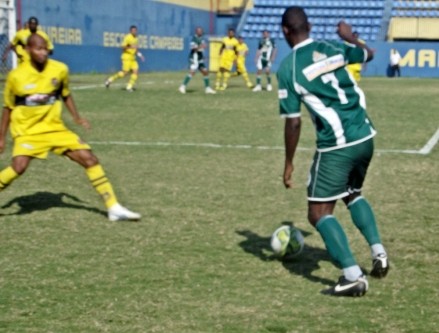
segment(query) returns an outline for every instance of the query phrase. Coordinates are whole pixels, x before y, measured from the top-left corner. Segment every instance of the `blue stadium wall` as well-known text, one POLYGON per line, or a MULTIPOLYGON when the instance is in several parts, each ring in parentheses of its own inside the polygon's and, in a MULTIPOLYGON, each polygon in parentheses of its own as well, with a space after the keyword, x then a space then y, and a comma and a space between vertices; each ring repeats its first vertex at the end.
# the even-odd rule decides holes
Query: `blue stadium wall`
MULTIPOLYGON (((164 2, 169 0, 15 0, 21 3, 21 22, 32 16, 37 16, 43 29, 49 34, 55 45, 55 58, 65 62, 69 65, 72 72, 88 72, 109 73, 120 69, 120 44, 130 25, 138 25, 140 45, 147 62, 139 62, 141 71, 166 71, 183 70, 187 68, 187 55, 189 51, 189 39, 195 27, 200 25, 208 33, 224 35, 226 30, 233 22, 223 22, 209 11, 205 9, 209 0, 183 1, 179 3, 191 3, 192 7, 177 5, 164 2), (203 4, 202 8, 196 8, 196 3, 203 4)), ((439 43, 394 43, 376 42, 371 45, 377 52, 374 60, 366 65, 363 76, 387 76, 388 70, 390 48, 397 48, 403 58, 401 67, 403 76, 412 77, 439 77, 439 43)), ((254 55, 257 48, 257 39, 247 40, 250 50, 250 55, 247 60, 247 67, 250 72, 255 72, 254 55)), ((283 57, 290 51, 284 40, 277 40, 279 52, 273 67, 274 72, 283 57)))
POLYGON ((21 15, 18 19, 24 22, 31 16, 37 17, 43 30, 47 32, 53 41, 55 46, 54 58, 65 62, 69 65, 72 72, 111 72, 120 69, 120 46, 123 36, 128 32, 130 25, 138 26, 140 47, 146 58, 145 63, 139 62, 141 71, 181 70, 187 68, 188 40, 196 26, 201 26, 208 32, 213 25, 211 12, 205 10, 166 3, 159 0, 16 0, 17 4, 21 9, 21 15))
MULTIPOLYGON (((439 78, 439 43, 435 42, 397 42, 393 43, 381 42, 370 43, 371 48, 376 50, 375 56, 373 60, 365 65, 362 74, 364 76, 389 76, 389 65, 390 51, 393 47, 398 50, 402 57, 401 66, 402 75, 406 77, 424 77, 439 78)), ((281 61, 290 51, 285 41, 277 39, 278 55, 276 60, 273 65, 273 70, 276 71, 281 61)), ((253 54, 250 55, 247 60, 247 70, 254 72, 256 68, 253 61, 254 57, 254 53, 257 48, 257 41, 252 39, 247 41, 250 50, 253 50, 253 54)))

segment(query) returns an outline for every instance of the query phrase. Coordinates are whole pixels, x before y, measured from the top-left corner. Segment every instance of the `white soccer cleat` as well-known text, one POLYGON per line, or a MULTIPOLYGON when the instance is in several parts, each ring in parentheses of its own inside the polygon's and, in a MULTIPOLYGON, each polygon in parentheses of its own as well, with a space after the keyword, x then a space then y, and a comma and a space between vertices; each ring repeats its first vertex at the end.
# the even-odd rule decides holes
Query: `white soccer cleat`
POLYGON ((108 88, 110 87, 111 82, 108 78, 105 82, 105 87, 108 88))
POLYGON ((136 213, 131 211, 117 203, 116 204, 109 208, 108 211, 108 219, 111 221, 135 221, 140 220, 141 216, 139 213, 136 213))
POLYGON ((206 87, 205 89, 205 93, 208 94, 216 94, 215 90, 214 90, 210 87, 206 87))
POLYGON ((180 93, 185 94, 186 92, 186 87, 183 85, 181 85, 178 89, 180 93))
POLYGON ((268 90, 266 91, 272 91, 273 89, 271 84, 268 84, 266 89, 268 90))
POLYGON ((253 90, 251 91, 256 92, 262 91, 262 89, 261 85, 256 85, 253 89, 253 90))

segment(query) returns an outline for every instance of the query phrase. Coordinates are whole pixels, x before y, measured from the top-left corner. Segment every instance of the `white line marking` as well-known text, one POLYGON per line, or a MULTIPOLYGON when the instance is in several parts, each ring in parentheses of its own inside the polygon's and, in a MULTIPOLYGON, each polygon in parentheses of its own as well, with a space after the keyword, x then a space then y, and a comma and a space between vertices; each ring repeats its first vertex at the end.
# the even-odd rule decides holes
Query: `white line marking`
MULTIPOLYGON (((209 143, 182 143, 160 142, 127 142, 119 141, 97 142, 90 142, 97 145, 133 145, 156 146, 187 146, 194 147, 217 148, 246 149, 269 150, 284 150, 284 147, 277 146, 262 146, 240 145, 224 145, 209 143)), ((376 153, 392 153, 415 154, 428 155, 439 141, 439 127, 434 135, 430 139, 422 149, 418 150, 405 150, 383 149, 376 149, 376 153)), ((84 90, 105 87, 105 84, 95 84, 93 85, 73 86, 71 90, 84 90)), ((142 85, 151 85, 155 83, 155 81, 144 81, 137 84, 142 85)), ((121 87, 126 84, 118 83, 111 85, 114 87, 121 87)), ((298 147, 297 150, 308 151, 312 148, 304 148, 298 147)), ((166 79, 165 84, 174 84, 174 81, 166 79)), ((4 91, 0 91, 0 95, 2 95, 4 91)))
POLYGON ((96 88, 101 87, 105 87, 105 85, 103 84, 94 84, 96 85, 92 85, 76 86, 70 88, 73 90, 83 90, 96 88))
MULTIPOLYGON (((105 84, 103 83, 101 84, 86 85, 78 86, 73 86, 72 85, 71 90, 84 90, 98 88, 104 88, 105 86, 105 84)), ((137 85, 150 85, 155 84, 155 81, 144 81, 142 82, 138 82, 137 85)), ((126 83, 114 83, 110 86, 113 87, 121 87, 126 86, 126 83)), ((173 81, 165 81, 165 85, 166 84, 173 81)))
POLYGON ((439 128, 438 128, 435 133, 426 144, 423 148, 419 150, 419 154, 423 154, 426 155, 430 153, 439 140, 439 128))
MULTIPOLYGON (((240 145, 207 143, 194 143, 184 142, 180 143, 166 142, 155 142, 123 141, 91 141, 90 144, 95 145, 114 145, 137 146, 151 146, 174 147, 185 147, 208 148, 212 148, 219 149, 223 148, 230 149, 245 149, 268 150, 278 150, 283 151, 285 148, 281 146, 264 146, 240 145)), ((429 152, 423 152, 420 150, 407 150, 385 149, 376 149, 375 151, 378 153, 392 153, 415 154, 428 154, 431 150, 431 148, 429 152)), ((304 151, 310 151, 314 149, 302 147, 298 147, 297 150, 304 151)))

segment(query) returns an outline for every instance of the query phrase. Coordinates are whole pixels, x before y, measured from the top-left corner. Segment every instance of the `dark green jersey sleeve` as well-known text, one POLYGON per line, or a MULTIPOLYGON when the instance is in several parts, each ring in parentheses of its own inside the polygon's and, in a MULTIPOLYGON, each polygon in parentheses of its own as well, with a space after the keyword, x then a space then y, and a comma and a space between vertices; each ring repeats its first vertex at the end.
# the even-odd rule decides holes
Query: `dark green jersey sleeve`
POLYGON ((278 92, 280 113, 281 117, 289 118, 298 117, 300 116, 301 96, 296 92, 292 78, 293 78, 294 73, 292 73, 292 69, 290 63, 292 61, 284 61, 279 68, 277 73, 278 87, 278 92))
POLYGON ((344 56, 346 60, 349 64, 354 63, 362 63, 366 62, 367 58, 368 55, 366 50, 360 47, 350 44, 342 44, 342 45, 344 49, 344 56))

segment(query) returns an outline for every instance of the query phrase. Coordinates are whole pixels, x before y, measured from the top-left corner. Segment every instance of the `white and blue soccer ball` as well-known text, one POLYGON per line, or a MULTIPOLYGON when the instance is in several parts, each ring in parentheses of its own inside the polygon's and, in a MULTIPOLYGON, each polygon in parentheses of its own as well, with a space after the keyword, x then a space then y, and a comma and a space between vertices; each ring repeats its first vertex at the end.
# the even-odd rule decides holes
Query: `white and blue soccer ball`
POLYGON ((271 247, 273 251, 277 256, 285 258, 289 258, 294 257, 300 254, 304 247, 304 239, 303 235, 300 230, 292 226, 284 225, 275 230, 271 237, 271 247))

